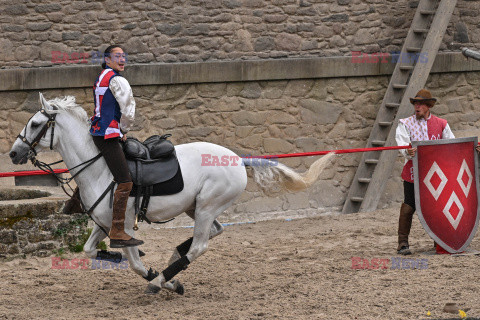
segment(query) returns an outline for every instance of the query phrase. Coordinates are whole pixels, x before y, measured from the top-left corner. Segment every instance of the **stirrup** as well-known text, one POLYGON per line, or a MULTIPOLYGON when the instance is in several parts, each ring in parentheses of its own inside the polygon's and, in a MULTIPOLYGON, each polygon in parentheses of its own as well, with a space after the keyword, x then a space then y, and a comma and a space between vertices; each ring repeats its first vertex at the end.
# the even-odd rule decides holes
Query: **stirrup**
POLYGON ((144 244, 144 241, 136 239, 132 237, 132 238, 128 240, 114 239, 110 239, 110 248, 116 248, 133 247, 138 246, 144 244))
POLYGON ((397 254, 404 255, 410 255, 413 253, 410 250, 408 245, 406 245, 402 246, 398 251, 397 249, 397 254))

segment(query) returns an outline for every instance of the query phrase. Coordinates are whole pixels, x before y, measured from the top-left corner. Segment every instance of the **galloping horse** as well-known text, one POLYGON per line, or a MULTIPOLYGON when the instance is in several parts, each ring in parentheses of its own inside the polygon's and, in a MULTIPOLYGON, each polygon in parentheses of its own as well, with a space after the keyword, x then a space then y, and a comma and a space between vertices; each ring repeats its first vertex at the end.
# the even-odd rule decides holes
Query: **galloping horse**
MULTIPOLYGON (((227 209, 244 190, 247 183, 246 170, 239 157, 229 149, 215 144, 204 142, 195 142, 176 146, 175 149, 184 180, 184 190, 174 195, 152 197, 147 216, 150 221, 166 221, 184 212, 194 220, 193 237, 184 242, 175 249, 169 262, 169 266, 161 273, 146 269, 142 263, 137 247, 123 248, 123 257, 127 258, 131 268, 149 282, 146 293, 156 293, 163 288, 183 294, 183 287, 178 280, 172 280, 174 276, 184 269, 207 250, 209 240, 222 232, 224 227, 215 219, 227 209), (202 166, 202 155, 207 154, 220 159, 224 156, 239 159, 239 163, 222 166, 202 166)), ((38 152, 50 147, 60 153, 67 167, 76 172, 83 167, 74 168, 79 164, 87 162, 100 153, 90 137, 88 118, 84 109, 75 103, 75 98, 71 96, 47 101, 40 92, 41 109, 31 117, 14 143, 10 152, 11 161, 15 164, 24 164, 38 152)), ((300 174, 277 162, 268 160, 264 161, 262 166, 251 166, 254 170, 254 179, 260 186, 267 187, 275 183, 286 190, 297 191, 308 187, 315 182, 323 169, 329 162, 331 154, 315 161, 306 173, 300 174)), ((102 156, 94 162, 74 177, 85 208, 91 208, 104 192, 112 181, 113 177, 102 156)), ((112 223, 112 212, 109 206, 109 199, 106 197, 100 201, 91 214, 92 219, 97 223, 84 247, 84 251, 89 258, 97 258, 99 251, 95 248, 107 235, 112 223)), ((131 197, 126 212, 125 230, 130 236, 134 237, 134 201, 131 197)))

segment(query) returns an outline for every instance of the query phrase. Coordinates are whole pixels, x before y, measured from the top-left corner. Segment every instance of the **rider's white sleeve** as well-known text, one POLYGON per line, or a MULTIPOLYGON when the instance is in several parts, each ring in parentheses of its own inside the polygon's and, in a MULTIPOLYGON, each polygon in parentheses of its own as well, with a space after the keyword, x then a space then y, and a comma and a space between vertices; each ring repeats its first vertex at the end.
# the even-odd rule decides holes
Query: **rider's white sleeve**
MULTIPOLYGON (((407 146, 411 144, 410 135, 407 127, 401 122, 399 122, 397 127, 396 132, 395 138, 398 146, 407 146)), ((409 160, 412 159, 408 154, 406 149, 401 149, 400 152, 405 158, 409 160)))
POLYGON ((136 105, 133 96, 132 90, 127 80, 122 77, 118 76, 113 78, 110 82, 109 87, 118 103, 122 114, 120 122, 120 128, 123 133, 127 133, 131 128, 134 121, 135 113, 135 109, 136 105))

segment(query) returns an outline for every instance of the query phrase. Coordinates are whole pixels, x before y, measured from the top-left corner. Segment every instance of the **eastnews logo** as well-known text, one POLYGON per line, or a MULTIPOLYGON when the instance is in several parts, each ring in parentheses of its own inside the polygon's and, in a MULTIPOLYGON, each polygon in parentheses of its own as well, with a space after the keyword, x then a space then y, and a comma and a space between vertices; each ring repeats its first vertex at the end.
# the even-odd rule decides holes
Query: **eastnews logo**
POLYGON ((390 259, 386 259, 376 258, 369 259, 360 257, 352 257, 351 260, 352 264, 350 269, 361 269, 365 270, 367 269, 374 270, 383 269, 398 270, 417 269, 419 270, 428 269, 428 259, 414 259, 394 257, 390 259))
MULTIPOLYGON (((71 53, 59 51, 51 51, 51 62, 57 64, 89 64, 87 63, 94 64, 100 64, 104 61, 104 57, 107 56, 102 52, 98 51, 86 52, 71 52, 71 53)), ((125 53, 125 61, 128 61, 128 55, 129 54, 125 53)))
POLYGON ((111 260, 89 259, 63 259, 59 257, 52 257, 51 262, 51 269, 67 269, 71 270, 86 269, 90 269, 94 270, 98 269, 105 270, 123 270, 128 269, 128 259, 122 259, 121 261, 111 260))
POLYGON ((404 52, 404 53, 397 51, 390 52, 386 52, 366 53, 358 51, 352 51, 351 63, 365 63, 369 64, 378 63, 389 63, 388 58, 391 58, 391 63, 428 63, 428 52, 417 52, 419 53, 411 52, 404 52))
POLYGON ((266 159, 262 158, 254 158, 250 155, 240 156, 227 156, 229 155, 220 156, 209 154, 201 154, 202 161, 201 162, 201 166, 256 166, 260 167, 277 166, 279 161, 275 158, 266 159))

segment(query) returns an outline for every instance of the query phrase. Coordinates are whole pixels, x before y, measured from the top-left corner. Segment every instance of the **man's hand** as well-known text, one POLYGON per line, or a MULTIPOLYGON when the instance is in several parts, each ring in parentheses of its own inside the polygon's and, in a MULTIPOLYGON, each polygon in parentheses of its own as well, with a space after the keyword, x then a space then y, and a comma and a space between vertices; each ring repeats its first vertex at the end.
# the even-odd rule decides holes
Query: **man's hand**
POLYGON ((480 145, 477 145, 476 148, 477 152, 479 152, 480 154, 480 145))
POLYGON ((128 135, 124 134, 121 139, 121 141, 125 142, 127 140, 127 136, 128 135))
POLYGON ((417 148, 409 148, 411 149, 407 149, 407 153, 410 157, 414 157, 416 153, 417 148))

